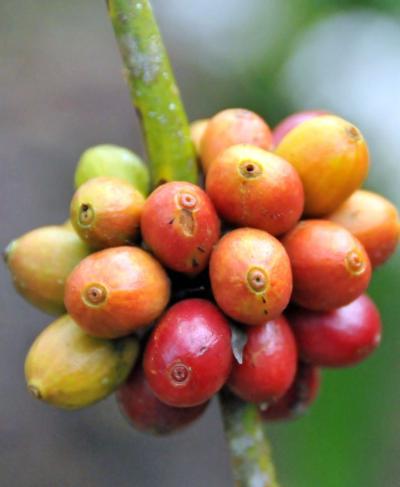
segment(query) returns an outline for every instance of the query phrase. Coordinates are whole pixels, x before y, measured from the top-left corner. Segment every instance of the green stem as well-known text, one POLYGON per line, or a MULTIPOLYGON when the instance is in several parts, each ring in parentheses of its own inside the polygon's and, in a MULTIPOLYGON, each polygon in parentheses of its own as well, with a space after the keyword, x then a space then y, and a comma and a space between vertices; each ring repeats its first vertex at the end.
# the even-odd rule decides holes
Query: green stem
POLYGON ((243 402, 228 393, 225 393, 220 395, 225 431, 230 450, 235 484, 235 487, 279 487, 276 477, 275 470, 271 455, 271 450, 263 428, 260 416, 255 405, 243 402))
MULTIPOLYGON (((164 181, 184 181, 197 182, 197 167, 187 119, 165 48, 148 0, 108 0, 107 5, 123 60, 132 100, 139 114, 148 154, 153 180, 155 186, 164 181)), ((255 406, 243 403, 224 394, 222 401, 224 423, 232 460, 236 487, 279 487, 276 481, 268 443, 262 430, 259 417, 255 406)))
POLYGON ((197 169, 195 153, 191 140, 188 122, 167 54, 149 0, 108 0, 108 9, 124 64, 126 75, 133 103, 138 112, 146 144, 154 186, 167 181, 183 181, 197 182, 197 169))

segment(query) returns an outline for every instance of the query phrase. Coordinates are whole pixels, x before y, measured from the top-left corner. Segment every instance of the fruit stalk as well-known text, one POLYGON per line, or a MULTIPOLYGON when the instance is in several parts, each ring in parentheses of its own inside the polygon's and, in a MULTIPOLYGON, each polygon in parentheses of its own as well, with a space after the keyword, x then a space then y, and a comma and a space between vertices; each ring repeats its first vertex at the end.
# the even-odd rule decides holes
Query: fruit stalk
POLYGON ((109 14, 124 64, 125 77, 129 86, 133 104, 137 110, 144 136, 154 187, 165 181, 182 181, 197 182, 197 168, 195 155, 185 111, 168 57, 149 0, 107 0, 109 14))
POLYGON ((250 403, 245 403, 231 395, 227 393, 221 394, 221 404, 225 431, 229 445, 233 470, 234 481, 236 487, 279 487, 276 478, 275 469, 272 461, 270 447, 263 430, 260 416, 255 405, 250 403))
MULTIPOLYGON (((164 45, 158 27, 148 0, 107 0, 108 9, 122 57, 133 104, 138 112, 148 154, 153 186, 165 181, 180 181, 197 182, 197 170, 194 151, 190 136, 189 125, 164 45)), ((279 487, 275 479, 274 467, 271 459, 269 446, 261 427, 260 419, 254 406, 249 404, 245 405, 235 399, 223 397, 221 401, 223 412, 225 430, 231 455, 236 487, 279 487)))

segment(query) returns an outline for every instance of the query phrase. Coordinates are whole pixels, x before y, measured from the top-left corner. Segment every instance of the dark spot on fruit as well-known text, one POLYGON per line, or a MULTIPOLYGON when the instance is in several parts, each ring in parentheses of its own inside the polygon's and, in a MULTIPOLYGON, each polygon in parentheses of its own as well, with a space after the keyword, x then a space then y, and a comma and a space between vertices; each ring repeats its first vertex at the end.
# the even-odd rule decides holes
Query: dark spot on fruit
POLYGON ((100 284, 92 284, 87 287, 86 288, 84 292, 84 300, 90 305, 97 305, 102 303, 106 300, 107 296, 107 292, 105 288, 105 287, 100 284))
POLYGON ((265 305, 266 301, 266 300, 264 296, 262 296, 262 301, 265 305))
POLYGON ((78 221, 80 225, 85 227, 90 225, 93 221, 95 216, 95 213, 93 209, 89 204, 85 203, 81 204, 78 217, 78 221))
POLYGON ((171 225, 171 223, 172 225, 175 219, 173 218, 167 223, 171 225))
POLYGON ((183 385, 189 380, 190 376, 190 370, 185 364, 181 363, 176 363, 171 367, 170 371, 170 375, 174 383, 175 381, 176 385, 183 385))
POLYGON ((346 127, 346 132, 350 139, 355 142, 361 139, 361 134, 358 129, 354 126, 352 125, 350 125, 346 127))
POLYGON ((195 223, 192 212, 191 211, 186 209, 182 209, 179 213, 179 223, 182 228, 183 232, 186 236, 193 236, 194 233, 195 223))
POLYGON ((241 175, 247 179, 252 179, 257 177, 261 175, 262 173, 262 167, 257 163, 253 161, 245 160, 240 162, 239 167, 239 171, 241 175))
POLYGON ((197 197, 192 194, 188 192, 183 192, 178 195, 178 203, 181 208, 189 210, 193 210, 196 208, 197 204, 197 197))
POLYGON ((365 261, 358 251, 354 250, 352 250, 346 255, 345 260, 345 264, 348 271, 352 274, 356 276, 361 274, 365 271, 366 267, 366 265, 365 261))
POLYGON ((28 387, 28 389, 32 395, 36 398, 40 400, 42 399, 42 395, 39 389, 35 386, 31 384, 29 384, 28 387))
POLYGON ((205 249, 201 248, 203 247, 198 246, 197 248, 199 252, 204 253, 206 252, 205 249))
POLYGON ((254 267, 249 270, 247 274, 247 282, 252 291, 259 292, 260 292, 264 291, 267 285, 267 278, 263 270, 259 268, 254 267))
POLYGON ((196 268, 197 267, 199 266, 199 261, 198 263, 197 259, 193 258, 192 261, 192 267, 196 268))
POLYGON ((264 308, 263 313, 266 315, 268 315, 268 311, 265 309, 264 308))

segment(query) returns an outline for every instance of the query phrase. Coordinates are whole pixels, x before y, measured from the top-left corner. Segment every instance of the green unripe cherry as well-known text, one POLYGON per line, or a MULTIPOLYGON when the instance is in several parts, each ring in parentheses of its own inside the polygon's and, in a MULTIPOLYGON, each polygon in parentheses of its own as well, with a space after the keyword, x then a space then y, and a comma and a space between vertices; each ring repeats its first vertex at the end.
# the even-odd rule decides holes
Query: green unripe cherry
POLYGON ((137 339, 131 336, 114 340, 110 340, 95 338, 88 335, 79 327, 69 315, 64 315, 45 328, 32 344, 25 361, 25 374, 27 386, 31 393, 37 398, 55 406, 67 409, 76 409, 88 406, 108 396, 125 380, 137 359, 139 347, 137 339))
POLYGON ((66 278, 78 263, 90 253, 88 245, 79 238, 75 231, 65 225, 41 227, 33 230, 10 243, 4 251, 3 256, 10 271, 16 290, 33 305, 50 314, 59 314, 65 312, 64 301, 64 290, 66 278))
POLYGON ((89 148, 83 153, 76 168, 74 180, 76 189, 90 179, 100 176, 114 177, 128 181, 131 184, 145 196, 149 193, 150 178, 148 168, 140 158, 133 152, 125 148, 113 145, 100 145, 89 148))

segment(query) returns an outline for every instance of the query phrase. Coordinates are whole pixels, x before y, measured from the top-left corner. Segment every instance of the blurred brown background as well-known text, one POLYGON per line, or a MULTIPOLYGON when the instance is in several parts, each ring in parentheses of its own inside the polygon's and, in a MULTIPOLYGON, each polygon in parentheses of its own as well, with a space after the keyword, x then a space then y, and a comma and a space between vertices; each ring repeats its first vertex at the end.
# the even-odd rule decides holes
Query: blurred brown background
MULTIPOLYGON (((190 119, 207 116, 226 106, 243 106, 260 112, 272 125, 293 110, 322 107, 347 117, 362 129, 370 143, 373 166, 367 187, 383 192, 399 205, 400 154, 400 8, 398 0, 367 1, 269 0, 205 0, 201 2, 154 0, 153 4, 171 55, 190 119)), ((121 64, 103 2, 69 0, 2 0, 0 6, 0 243, 3 247, 12 239, 36 226, 62 222, 67 216, 75 164, 84 148, 99 143, 116 143, 142 151, 138 127, 121 74, 121 64)), ((27 305, 13 290, 6 268, 2 265, 0 304, 0 485, 6 487, 154 487, 228 487, 232 484, 217 403, 213 403, 203 418, 187 430, 167 439, 156 439, 134 432, 119 414, 113 397, 90 409, 71 413, 55 410, 31 399, 26 391, 23 376, 23 359, 34 337, 52 319, 27 305)), ((384 268, 377 272, 370 291, 382 311, 385 327, 382 347, 369 361, 353 369, 325 373, 321 396, 310 414, 298 422, 269 427, 282 484, 286 487, 400 487, 400 410, 399 406, 400 306, 399 292, 400 261, 399 254, 384 268)))

